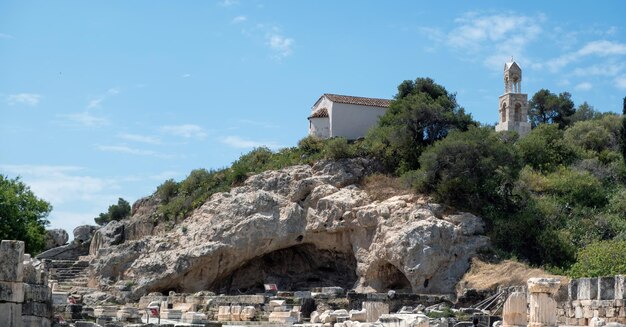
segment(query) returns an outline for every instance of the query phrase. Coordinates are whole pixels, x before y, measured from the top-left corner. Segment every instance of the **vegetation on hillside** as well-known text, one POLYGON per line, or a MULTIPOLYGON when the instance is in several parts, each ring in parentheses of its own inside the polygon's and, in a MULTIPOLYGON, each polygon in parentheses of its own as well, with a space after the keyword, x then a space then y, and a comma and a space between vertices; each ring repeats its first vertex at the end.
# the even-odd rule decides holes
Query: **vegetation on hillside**
POLYGON ((35 255, 42 251, 45 247, 46 235, 45 226, 49 223, 46 218, 52 208, 49 203, 35 196, 28 186, 18 179, 20 178, 10 179, 0 174, 0 240, 20 240, 25 242, 26 252, 35 255))
MULTIPOLYGON (((252 174, 297 164, 311 164, 320 159, 338 159, 357 156, 373 157, 382 163, 386 171, 365 181, 363 185, 389 185, 384 189, 405 192, 409 186, 415 192, 430 194, 434 200, 458 210, 468 211, 483 217, 496 252, 504 257, 512 257, 559 272, 579 276, 626 272, 624 265, 610 261, 626 240, 626 119, 612 113, 601 113, 585 102, 576 108, 568 92, 555 94, 543 88, 531 98, 529 116, 533 130, 522 139, 514 132, 497 133, 490 126, 481 126, 457 103, 455 95, 427 77, 401 83, 388 111, 362 141, 350 142, 341 138, 322 140, 312 137, 303 138, 296 146, 274 152, 266 148, 257 148, 243 155, 228 168, 215 170, 197 169, 182 181, 168 180, 158 187, 155 196, 159 201, 157 220, 177 224, 214 194, 241 184, 252 174)), ((375 196, 382 199, 390 194, 387 190, 375 196)))
POLYGON ((105 225, 109 222, 114 220, 117 221, 130 217, 131 211, 131 206, 127 201, 122 198, 118 198, 118 203, 109 206, 108 210, 104 213, 100 213, 98 217, 94 218, 94 221, 99 225, 105 225))

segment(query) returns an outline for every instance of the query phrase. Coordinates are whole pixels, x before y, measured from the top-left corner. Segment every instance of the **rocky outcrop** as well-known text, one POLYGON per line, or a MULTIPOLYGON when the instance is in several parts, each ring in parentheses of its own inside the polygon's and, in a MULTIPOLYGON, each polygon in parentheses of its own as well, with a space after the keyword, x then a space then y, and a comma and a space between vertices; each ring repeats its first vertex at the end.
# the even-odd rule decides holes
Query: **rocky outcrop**
POLYGON ((39 259, 70 260, 77 260, 80 256, 89 255, 90 242, 94 234, 98 228, 97 226, 86 225, 82 225, 75 228, 73 232, 74 238, 72 242, 68 244, 52 248, 41 253, 36 257, 39 259))
POLYGON ((263 283, 278 283, 279 289, 295 290, 307 287, 339 285, 365 292, 400 290, 422 293, 453 293, 455 284, 469 266, 469 259, 481 248, 488 244, 481 219, 467 213, 446 214, 439 205, 429 203, 427 198, 414 195, 397 196, 381 201, 371 201, 367 193, 358 187, 358 182, 372 170, 373 162, 363 159, 352 159, 335 162, 319 162, 313 166, 301 165, 251 176, 243 185, 228 192, 215 194, 188 218, 169 232, 115 245, 104 232, 91 252, 96 255, 91 264, 91 284, 102 288, 121 289, 132 299, 154 291, 193 292, 203 290, 231 293, 252 293, 262 291, 263 283))
POLYGON ((63 229, 51 229, 46 231, 46 244, 44 250, 52 249, 52 248, 61 246, 67 243, 69 239, 68 233, 63 229))

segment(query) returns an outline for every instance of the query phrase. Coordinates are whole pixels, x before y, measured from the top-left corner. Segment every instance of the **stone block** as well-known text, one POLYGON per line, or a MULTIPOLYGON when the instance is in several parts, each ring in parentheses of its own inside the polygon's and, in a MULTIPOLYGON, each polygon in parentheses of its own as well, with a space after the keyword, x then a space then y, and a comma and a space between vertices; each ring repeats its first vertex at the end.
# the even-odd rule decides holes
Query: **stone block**
POLYGON ((349 313, 349 317, 351 321, 366 322, 367 317, 366 312, 366 311, 362 309, 363 310, 350 310, 349 313))
POLYGON ((94 310, 94 316, 97 318, 103 317, 116 318, 118 309, 116 306, 97 306, 94 310))
POLYGON ((597 299, 598 293, 597 287, 598 283, 597 278, 579 278, 578 281, 578 300, 588 300, 597 299))
POLYGON ((389 314, 389 304, 382 302, 363 302, 362 308, 366 310, 366 322, 376 322, 381 315, 385 314, 389 314))
POLYGON ((22 282, 23 276, 23 258, 25 245, 23 241, 7 240, 2 240, 0 243, 0 281, 15 282, 22 282))
POLYGON ((182 323, 193 324, 203 324, 208 322, 207 316, 205 314, 191 311, 183 314, 181 321, 182 323))
POLYGON ((53 291, 52 294, 52 301, 53 305, 63 305, 67 303, 67 298, 69 294, 68 292, 63 292, 53 291))
POLYGON ((74 324, 75 327, 99 327, 101 326, 93 322, 83 321, 76 321, 74 324))
POLYGON ((220 321, 230 321, 231 319, 231 307, 229 306, 219 306, 218 309, 217 320, 220 321))
MULTIPOLYGON (((28 315, 44 317, 50 317, 53 312, 51 303, 31 302, 25 302, 22 306, 22 311, 24 315, 28 315)), ((82 312, 82 305, 81 310, 82 312)))
POLYGON ((50 319, 43 317, 42 317, 23 315, 22 318, 23 323, 23 327, 51 327, 51 323, 50 319))
POLYGON ((124 307, 120 309, 119 309, 116 314, 118 320, 121 321, 133 321, 141 317, 137 308, 131 307, 124 307))
POLYGON ((566 325, 572 326, 576 326, 578 323, 578 319, 574 318, 567 318, 565 322, 566 325))
POLYGON ((578 280, 576 279, 572 279, 567 286, 567 297, 568 297, 570 301, 577 300, 578 300, 578 280))
POLYGON ((246 306, 241 310, 240 317, 241 321, 250 321, 255 317, 256 313, 256 308, 253 306, 246 306))
POLYGON ((583 309, 583 318, 592 318, 594 315, 593 308, 592 310, 590 306, 584 306, 583 309))
POLYGON ((289 324, 296 323, 300 321, 300 312, 290 311, 282 312, 274 311, 276 312, 271 312, 268 318, 268 322, 272 322, 284 324, 289 324))
POLYGON ((607 318, 611 318, 615 317, 615 311, 616 311, 614 307, 606 307, 605 312, 605 314, 607 318))
POLYGON ((27 302, 31 301, 36 302, 51 302, 51 293, 49 287, 46 285, 42 285, 24 284, 24 301, 27 302))
POLYGON ((0 326, 13 327, 22 327, 22 305, 15 303, 0 303, 0 326))
POLYGON ((9 302, 20 303, 24 301, 24 284, 21 282, 10 282, 0 281, 0 302, 9 302))
POLYGON ((171 309, 162 309, 160 313, 160 317, 164 319, 175 320, 180 320, 182 317, 182 312, 181 310, 171 309))
POLYGON ((242 307, 237 305, 235 306, 231 306, 231 312, 230 310, 231 316, 231 320, 234 321, 239 321, 241 320, 240 316, 242 308, 242 307))
POLYGON ((37 270, 31 261, 24 261, 23 266, 23 276, 22 280, 24 283, 33 284, 38 284, 37 272, 38 268, 37 270))
POLYGON ((613 300, 615 297, 615 277, 599 277, 598 280, 598 300, 613 300))
POLYGON ((332 320, 335 318, 332 316, 331 317, 332 310, 326 310, 319 315, 319 322, 324 324, 327 323, 333 323, 336 321, 332 320))
POLYGON ((512 292, 507 299, 504 304, 502 318, 503 316, 503 326, 526 326, 528 321, 527 318, 527 303, 526 294, 521 292, 512 292))
POLYGON ((615 293, 614 295, 614 299, 626 299, 626 276, 622 275, 616 275, 615 278, 615 284, 614 289, 615 293))
POLYGON ((320 323, 320 313, 317 311, 312 311, 310 315, 310 323, 315 324, 320 323))

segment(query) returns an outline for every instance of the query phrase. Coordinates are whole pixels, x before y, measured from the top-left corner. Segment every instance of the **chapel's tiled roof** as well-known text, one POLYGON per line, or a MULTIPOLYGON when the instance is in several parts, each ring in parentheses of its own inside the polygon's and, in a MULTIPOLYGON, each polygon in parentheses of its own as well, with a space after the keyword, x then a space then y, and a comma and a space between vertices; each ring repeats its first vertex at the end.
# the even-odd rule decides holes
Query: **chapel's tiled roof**
POLYGON ((324 107, 317 110, 309 117, 308 117, 309 119, 314 118, 325 118, 329 117, 328 111, 326 107, 324 107))
POLYGON ((389 107, 391 100, 387 99, 373 98, 361 97, 351 96, 332 94, 324 94, 328 99, 334 102, 341 103, 370 106, 381 107, 389 107))

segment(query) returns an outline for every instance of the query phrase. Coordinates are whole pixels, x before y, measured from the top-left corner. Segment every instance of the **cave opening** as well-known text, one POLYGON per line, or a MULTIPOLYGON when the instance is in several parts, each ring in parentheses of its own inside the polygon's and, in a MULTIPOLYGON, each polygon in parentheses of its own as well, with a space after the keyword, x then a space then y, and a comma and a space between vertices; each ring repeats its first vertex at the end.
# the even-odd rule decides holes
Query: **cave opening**
POLYGON ((345 289, 352 289, 357 280, 356 271, 356 260, 353 253, 340 252, 322 249, 310 244, 301 244, 287 248, 278 250, 252 259, 236 270, 215 280, 208 289, 219 294, 255 294, 264 292, 264 284, 276 284, 279 290, 291 291, 306 290, 315 287, 339 286, 345 289))
POLYGON ((384 263, 386 264, 381 265, 378 271, 378 277, 381 283, 382 289, 376 291, 382 292, 386 292, 390 290, 393 290, 397 292, 410 293, 412 292, 412 289, 410 281, 407 278, 398 268, 393 265, 389 263, 384 263))

